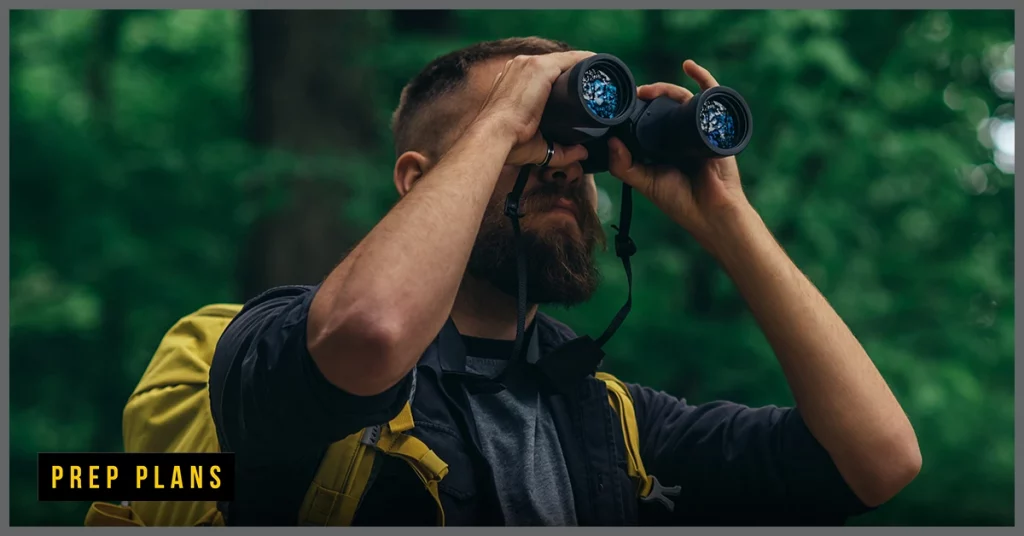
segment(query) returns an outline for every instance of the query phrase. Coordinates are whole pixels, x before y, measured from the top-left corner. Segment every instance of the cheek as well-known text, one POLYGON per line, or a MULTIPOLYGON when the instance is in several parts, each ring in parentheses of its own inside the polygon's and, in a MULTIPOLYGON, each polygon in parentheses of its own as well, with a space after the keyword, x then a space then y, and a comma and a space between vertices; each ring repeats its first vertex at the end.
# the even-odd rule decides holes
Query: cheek
POLYGON ((598 208, 598 204, 599 200, 598 192, 596 184, 592 179, 588 183, 586 190, 586 194, 589 202, 594 211, 596 212, 598 208))
MULTIPOLYGON (((503 204, 506 197, 512 190, 518 178, 520 167, 505 165, 502 169, 495 187, 494 195, 494 199, 500 199, 503 204)), ((533 169, 523 191, 525 193, 530 192, 540 186, 540 180, 537 171, 533 169)))
POLYGON ((504 166, 495 185, 494 191, 492 193, 489 203, 492 208, 500 205, 503 207, 505 199, 513 187, 515 182, 516 176, 515 169, 510 166, 504 166))
POLYGON ((517 168, 514 166, 504 165, 501 170, 496 186, 496 190, 500 192, 506 193, 510 191, 514 184, 517 176, 517 168))

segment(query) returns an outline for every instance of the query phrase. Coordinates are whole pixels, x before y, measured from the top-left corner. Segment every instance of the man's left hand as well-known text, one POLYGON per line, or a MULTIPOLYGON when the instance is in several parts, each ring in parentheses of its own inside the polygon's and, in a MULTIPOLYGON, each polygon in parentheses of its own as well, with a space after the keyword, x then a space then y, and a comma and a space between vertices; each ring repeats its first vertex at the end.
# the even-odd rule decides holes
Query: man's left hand
MULTIPOLYGON (((817 289, 792 262, 747 201, 741 187, 736 161, 733 157, 702 161, 690 175, 673 168, 634 165, 629 153, 619 140, 610 140, 610 170, 614 176, 641 192, 675 221, 687 229, 719 261, 735 283, 776 354, 806 426, 829 454, 848 486, 866 506, 874 507, 886 502, 917 476, 921 466, 921 455, 914 429, 886 382, 854 335, 817 289)), ((638 88, 639 97, 648 100, 664 94, 682 103, 693 97, 690 91, 674 85, 660 83, 638 88)), ((708 71, 688 59, 682 69, 704 90, 719 85, 708 71)))
MULTIPOLYGON (((614 138, 609 141, 609 171, 614 176, 631 186, 654 203, 663 212, 686 229, 707 249, 717 242, 716 235, 722 232, 725 224, 751 209, 742 189, 739 172, 735 157, 711 159, 697 163, 696 172, 687 174, 674 166, 646 166, 633 162, 632 155, 620 140, 614 138)), ((638 87, 638 97, 647 100, 667 96, 683 104, 694 96, 689 89, 666 83, 656 83, 638 87)), ((684 72, 697 83, 702 91, 720 85, 708 71, 691 60, 686 60, 682 67, 684 72)))

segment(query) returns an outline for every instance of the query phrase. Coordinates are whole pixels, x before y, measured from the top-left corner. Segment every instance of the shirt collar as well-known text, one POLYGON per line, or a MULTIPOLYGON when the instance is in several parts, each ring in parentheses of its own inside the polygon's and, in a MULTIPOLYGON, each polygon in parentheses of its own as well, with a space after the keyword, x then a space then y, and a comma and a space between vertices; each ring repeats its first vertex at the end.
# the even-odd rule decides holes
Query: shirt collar
MULTIPOLYGON (((428 365, 432 365, 443 374, 460 374, 477 375, 467 370, 466 362, 466 349, 461 335, 451 318, 449 317, 428 353, 433 353, 432 359, 428 359, 428 365)), ((535 328, 531 330, 527 344, 526 361, 531 364, 536 363, 542 356, 541 333, 547 331, 540 326, 546 322, 546 317, 539 314, 534 318, 535 328)))
MULTIPOLYGON (((567 380, 584 376, 595 371, 604 354, 589 337, 578 337, 565 325, 542 313, 537 313, 527 348, 527 363, 536 366, 557 385, 567 380)), ((440 376, 457 376, 470 381, 481 380, 487 381, 486 377, 466 370, 466 350, 462 337, 450 316, 420 362, 431 368, 440 376)))

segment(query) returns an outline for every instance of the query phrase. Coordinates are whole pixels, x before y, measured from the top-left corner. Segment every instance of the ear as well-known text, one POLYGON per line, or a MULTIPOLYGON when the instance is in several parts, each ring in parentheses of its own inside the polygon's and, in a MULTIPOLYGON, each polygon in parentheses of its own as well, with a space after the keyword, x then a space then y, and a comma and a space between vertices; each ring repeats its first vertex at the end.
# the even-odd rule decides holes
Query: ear
POLYGON ((430 159, 421 153, 413 151, 408 151, 399 156, 395 163, 393 179, 397 190, 400 196, 404 197, 412 188, 415 182, 424 176, 430 167, 430 159))

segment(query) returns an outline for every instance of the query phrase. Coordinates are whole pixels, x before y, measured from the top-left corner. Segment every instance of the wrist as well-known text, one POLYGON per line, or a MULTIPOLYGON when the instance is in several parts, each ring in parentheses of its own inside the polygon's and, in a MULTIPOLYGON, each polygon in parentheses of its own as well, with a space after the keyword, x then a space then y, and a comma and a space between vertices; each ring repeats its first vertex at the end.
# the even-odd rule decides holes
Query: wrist
POLYGON ((709 251, 729 273, 735 267, 750 264, 751 255, 758 255, 777 243, 761 217, 748 202, 725 209, 708 224, 709 233, 705 240, 709 251))
POLYGON ((517 136, 512 130, 508 128, 508 122, 504 121, 499 117, 492 114, 478 116, 467 128, 467 136, 478 139, 502 151, 507 156, 517 144, 517 136))
POLYGON ((514 141, 509 141, 509 134, 496 121, 477 119, 467 125, 440 159, 437 167, 449 169, 449 173, 455 168, 465 168, 473 171, 472 175, 478 178, 473 182, 483 184, 490 182, 478 180, 483 177, 491 177, 490 188, 498 180, 501 169, 514 146, 514 141))

